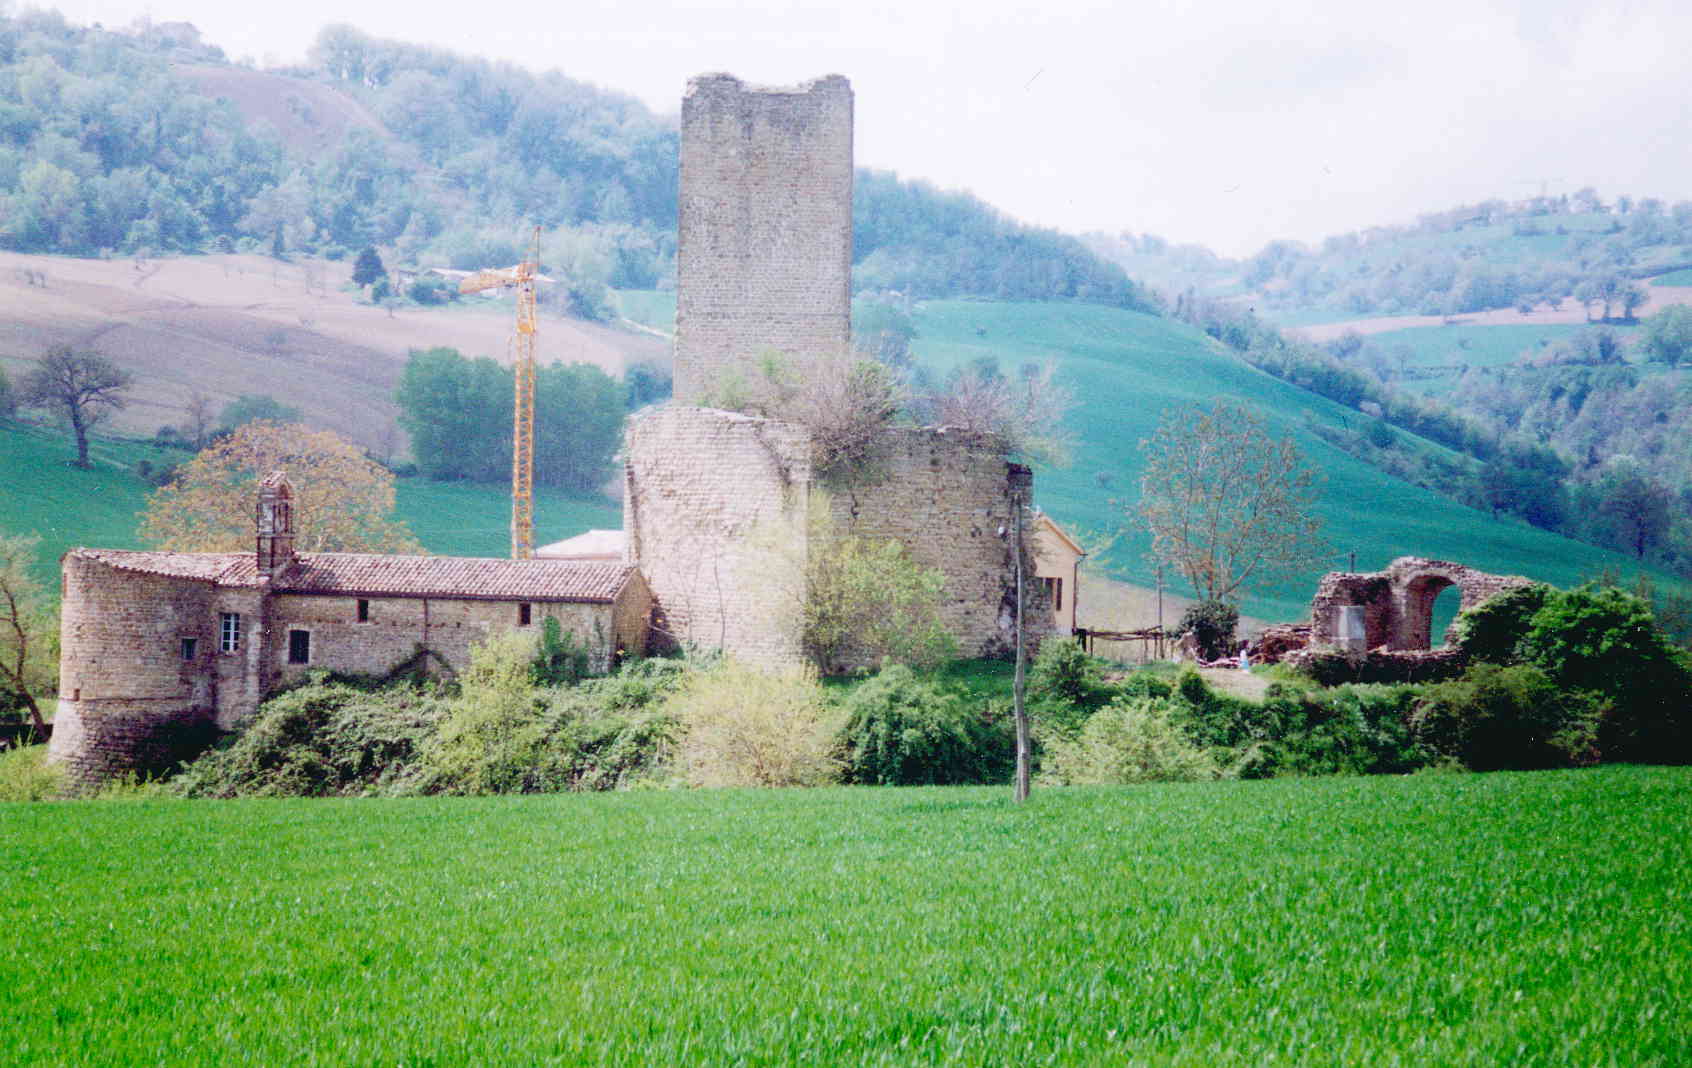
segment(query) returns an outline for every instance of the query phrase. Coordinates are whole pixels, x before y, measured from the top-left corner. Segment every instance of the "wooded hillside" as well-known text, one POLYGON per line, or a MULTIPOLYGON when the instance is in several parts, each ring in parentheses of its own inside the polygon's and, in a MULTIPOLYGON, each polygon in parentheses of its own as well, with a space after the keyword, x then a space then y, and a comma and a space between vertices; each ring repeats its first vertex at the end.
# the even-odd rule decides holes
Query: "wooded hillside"
MULTIPOLYGON (((0 17, 0 247, 19 252, 144 255, 236 251, 345 260, 374 245, 390 265, 422 264, 467 269, 518 261, 528 226, 542 225, 546 267, 568 279, 565 308, 585 318, 610 317, 609 289, 662 287, 673 275, 677 189, 677 124, 630 97, 586 84, 555 70, 544 73, 367 35, 346 24, 324 28, 303 68, 263 72, 231 64, 187 23, 144 24, 122 31, 75 26, 53 11, 0 17)), ((862 171, 856 227, 859 288, 900 290, 910 295, 1083 300, 1150 310, 1153 302, 1120 270, 1068 236, 1015 223, 968 194, 943 192, 884 173, 862 171)))

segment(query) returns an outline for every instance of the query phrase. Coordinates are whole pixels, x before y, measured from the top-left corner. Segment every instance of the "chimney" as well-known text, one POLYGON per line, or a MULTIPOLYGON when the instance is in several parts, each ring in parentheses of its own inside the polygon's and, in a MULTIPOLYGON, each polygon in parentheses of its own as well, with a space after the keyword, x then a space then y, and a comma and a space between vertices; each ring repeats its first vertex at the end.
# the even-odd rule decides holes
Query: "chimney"
POLYGON ((285 473, 276 470, 260 483, 257 500, 256 518, 257 528, 257 571, 261 577, 275 578, 287 569, 294 561, 294 536, 292 512, 292 486, 285 473))

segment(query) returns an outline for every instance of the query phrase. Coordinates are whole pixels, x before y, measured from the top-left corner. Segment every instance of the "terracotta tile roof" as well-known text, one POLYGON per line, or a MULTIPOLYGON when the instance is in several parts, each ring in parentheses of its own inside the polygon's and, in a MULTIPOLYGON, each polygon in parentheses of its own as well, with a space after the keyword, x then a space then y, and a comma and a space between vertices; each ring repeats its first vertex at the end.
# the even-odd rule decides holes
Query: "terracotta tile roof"
POLYGON ((95 560, 120 570, 213 582, 223 585, 256 585, 256 574, 253 553, 186 553, 159 551, 139 551, 73 548, 65 555, 95 560), (225 577, 240 569, 245 564, 246 581, 225 577))
MULTIPOLYGON (((284 593, 389 596, 421 596, 475 599, 612 603, 625 587, 636 569, 618 563, 560 560, 513 561, 508 559, 332 553, 301 553, 293 566, 271 584, 274 591, 284 593)), ((253 553, 178 553, 77 549, 71 552, 124 570, 210 581, 222 586, 255 587, 260 582, 253 553)))

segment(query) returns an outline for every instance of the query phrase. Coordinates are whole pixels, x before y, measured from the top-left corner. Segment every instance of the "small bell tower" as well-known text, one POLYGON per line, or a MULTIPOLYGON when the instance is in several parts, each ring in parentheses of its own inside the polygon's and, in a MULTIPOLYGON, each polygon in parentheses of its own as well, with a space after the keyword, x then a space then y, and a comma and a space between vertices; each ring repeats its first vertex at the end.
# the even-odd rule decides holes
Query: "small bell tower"
POLYGON ((284 471, 275 471, 260 482, 256 510, 256 555, 257 571, 261 577, 276 577, 288 568, 294 561, 294 533, 292 511, 293 489, 284 471))

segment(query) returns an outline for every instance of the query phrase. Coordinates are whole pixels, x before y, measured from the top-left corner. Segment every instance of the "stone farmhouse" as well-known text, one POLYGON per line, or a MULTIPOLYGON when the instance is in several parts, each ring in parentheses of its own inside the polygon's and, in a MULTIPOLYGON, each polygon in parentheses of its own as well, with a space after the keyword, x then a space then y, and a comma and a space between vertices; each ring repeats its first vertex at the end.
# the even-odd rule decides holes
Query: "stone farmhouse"
POLYGON ((643 650, 651 599, 638 572, 622 563, 488 559, 337 553, 294 553, 290 486, 280 473, 260 485, 254 553, 187 553, 73 549, 62 559, 60 697, 49 757, 64 762, 73 780, 88 783, 126 772, 166 767, 245 719, 276 688, 313 669, 381 675, 413 663, 450 673, 468 664, 470 646, 503 629, 538 630, 549 616, 587 645, 594 666, 603 671, 621 654, 643 650))
POLYGON ((63 558, 61 700, 51 752, 84 784, 118 773, 166 766, 215 730, 230 730, 279 686, 313 668, 377 674, 423 658, 450 672, 466 662, 471 645, 504 628, 536 628, 550 616, 588 645, 598 667, 656 644, 719 649, 756 665, 779 666, 803 659, 801 605, 816 513, 826 511, 836 531, 899 541, 912 559, 946 577, 941 617, 966 656, 1007 652, 1016 633, 1018 567, 1024 578, 1025 637, 1031 646, 1073 617, 1075 545, 1062 536, 1050 571, 1037 570, 1031 473, 985 436, 944 427, 889 429, 878 447, 873 476, 831 485, 808 427, 709 407, 722 385, 773 350, 791 359, 797 371, 850 345, 853 98, 847 79, 834 75, 794 88, 753 87, 721 73, 691 79, 682 109, 675 398, 632 418, 625 437, 624 524, 620 539, 604 531, 547 547, 531 561, 294 552, 291 485, 278 473, 260 486, 253 553, 178 553, 75 549, 63 558))

